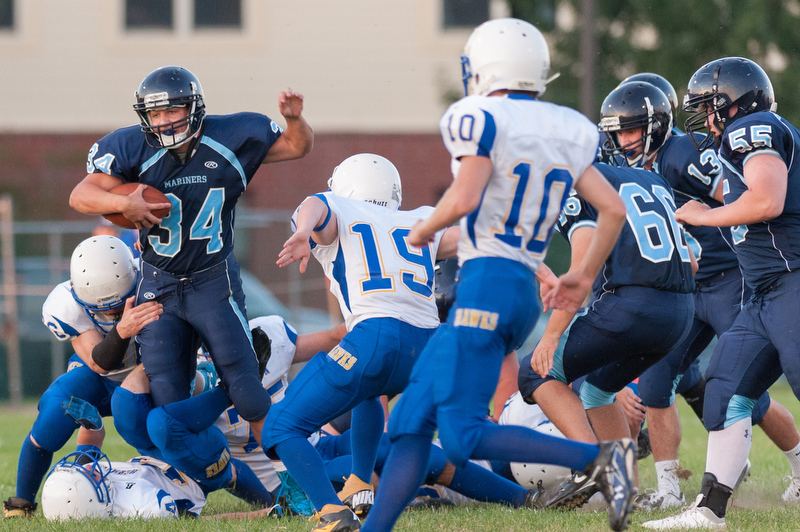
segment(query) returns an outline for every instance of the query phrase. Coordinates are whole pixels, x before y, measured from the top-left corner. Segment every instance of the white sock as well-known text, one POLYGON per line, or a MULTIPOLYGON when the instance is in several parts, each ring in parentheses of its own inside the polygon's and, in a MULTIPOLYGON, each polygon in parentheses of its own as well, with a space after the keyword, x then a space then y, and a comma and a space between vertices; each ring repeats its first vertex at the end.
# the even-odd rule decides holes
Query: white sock
POLYGON ((730 488, 734 487, 746 463, 752 442, 752 425, 750 417, 735 423, 727 428, 717 431, 711 431, 709 434, 706 467, 706 471, 715 475, 718 482, 730 488))
POLYGON ((789 462, 792 470, 792 477, 796 478, 800 478, 800 443, 796 447, 788 451, 785 451, 784 454, 789 462))
POLYGON ((680 496, 680 492, 679 479, 677 475, 679 464, 678 460, 666 460, 657 462, 655 464, 658 486, 658 492, 663 493, 670 493, 678 497, 680 496))

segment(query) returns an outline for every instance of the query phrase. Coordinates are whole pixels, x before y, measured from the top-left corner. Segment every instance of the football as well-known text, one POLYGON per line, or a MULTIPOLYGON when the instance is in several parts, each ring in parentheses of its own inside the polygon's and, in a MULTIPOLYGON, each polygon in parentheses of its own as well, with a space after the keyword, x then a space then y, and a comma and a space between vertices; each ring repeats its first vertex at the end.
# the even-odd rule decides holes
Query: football
MULTIPOLYGON (((142 195, 145 200, 149 203, 155 203, 170 202, 169 198, 159 190, 151 186, 145 185, 142 195)), ((102 215, 112 223, 120 227, 131 229, 135 228, 135 224, 121 213, 110 213, 102 215)), ((111 193, 122 195, 129 195, 135 191, 140 184, 138 183, 123 183, 110 190, 111 193)), ((170 212, 170 208, 165 208, 152 211, 155 216, 162 218, 168 216, 170 212)))

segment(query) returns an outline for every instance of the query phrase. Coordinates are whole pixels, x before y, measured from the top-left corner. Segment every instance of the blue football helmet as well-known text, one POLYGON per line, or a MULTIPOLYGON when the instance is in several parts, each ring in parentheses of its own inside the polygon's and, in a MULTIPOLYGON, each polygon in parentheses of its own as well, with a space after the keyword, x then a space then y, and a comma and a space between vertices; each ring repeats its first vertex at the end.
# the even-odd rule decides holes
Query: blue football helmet
POLYGON ((142 130, 146 136, 148 144, 156 148, 176 148, 196 137, 201 129, 206 113, 202 88, 197 77, 188 70, 177 66, 165 66, 155 70, 146 76, 135 93, 136 103, 132 106, 140 119, 142 130), (188 115, 183 119, 164 126, 155 127, 150 124, 149 114, 150 110, 161 110, 172 107, 188 107, 188 115))
POLYGON ((111 462, 98 448, 87 451, 74 451, 65 456, 52 467, 44 483, 42 494, 42 507, 45 518, 49 520, 60 520, 90 518, 111 518, 113 508, 112 501, 114 494, 113 485, 107 478, 112 469, 111 462))
POLYGON ((715 127, 720 133, 724 133, 726 128, 737 119, 750 113, 767 110, 775 111, 777 106, 771 81, 762 68, 751 60, 739 57, 726 57, 709 62, 696 71, 689 81, 688 91, 683 100, 683 110, 690 114, 685 123, 685 131, 698 151, 706 150, 713 142, 718 149, 722 139, 709 132, 707 121, 710 117, 715 127), (730 108, 735 108, 735 112, 731 115, 730 108))

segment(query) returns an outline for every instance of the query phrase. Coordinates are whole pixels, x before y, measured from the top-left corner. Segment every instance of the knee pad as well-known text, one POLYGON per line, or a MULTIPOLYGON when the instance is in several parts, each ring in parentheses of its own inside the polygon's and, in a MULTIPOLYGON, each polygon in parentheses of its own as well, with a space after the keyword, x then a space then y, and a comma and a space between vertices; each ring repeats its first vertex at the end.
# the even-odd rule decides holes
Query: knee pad
POLYGON ((153 443, 148 435, 147 426, 147 418, 152 406, 149 394, 136 394, 121 387, 115 390, 111 399, 114 427, 127 443, 137 449, 140 454, 152 456, 153 443))
POLYGON ((223 385, 241 418, 250 422, 264 418, 270 409, 271 401, 270 395, 262 385, 255 372, 243 372, 232 375, 230 371, 235 368, 228 368, 224 374, 220 374, 223 381, 223 385))
POLYGON ((613 403, 616 393, 614 392, 608 392, 601 390, 589 382, 587 381, 581 386, 580 393, 580 397, 585 409, 598 408, 598 407, 607 406, 613 403))
POLYGON ((734 395, 729 402, 726 412, 726 418, 724 422, 724 429, 743 419, 751 418, 755 406, 757 401, 753 399, 749 399, 738 395, 734 395))
POLYGON ((52 452, 56 452, 64 446, 78 427, 78 424, 65 414, 61 406, 62 401, 70 398, 50 387, 43 395, 39 403, 39 412, 31 430, 30 435, 40 448, 52 452))

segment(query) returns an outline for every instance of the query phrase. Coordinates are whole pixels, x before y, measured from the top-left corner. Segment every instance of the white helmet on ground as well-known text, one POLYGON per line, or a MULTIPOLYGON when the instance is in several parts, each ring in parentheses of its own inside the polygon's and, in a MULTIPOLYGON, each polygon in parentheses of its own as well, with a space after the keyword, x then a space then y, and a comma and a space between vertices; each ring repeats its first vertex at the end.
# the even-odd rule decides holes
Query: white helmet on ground
POLYGON ((385 206, 393 210, 399 209, 402 199, 402 190, 400 176, 394 165, 387 159, 378 155, 365 153, 355 155, 346 159, 336 167, 328 181, 328 186, 333 194, 385 206))
POLYGON ((108 235, 98 235, 86 239, 77 246, 72 255, 70 265, 70 277, 73 297, 92 316, 97 318, 99 323, 114 324, 114 318, 104 313, 120 308, 135 289, 137 269, 135 260, 128 246, 119 238, 108 235))
MULTIPOLYGON (((538 489, 541 480, 541 488, 546 489, 554 488, 570 477, 572 472, 569 468, 561 466, 549 464, 523 463, 517 463, 511 462, 510 467, 511 471, 518 484, 528 489, 538 489)), ((564 438, 564 434, 549 421, 534 428, 537 431, 552 436, 564 438)))
POLYGON ((49 520, 61 520, 91 518, 110 518, 112 514, 113 484, 106 479, 112 467, 106 455, 97 449, 91 452, 75 451, 62 458, 51 470, 44 484, 42 494, 42 507, 45 518, 49 520))
POLYGON ((541 95, 545 92, 546 85, 556 77, 548 78, 550 67, 550 57, 548 44, 540 31, 530 23, 515 18, 505 18, 487 21, 476 28, 472 33, 465 46, 461 61, 464 86, 467 95, 486 95, 496 90, 505 89, 535 92, 541 95))

